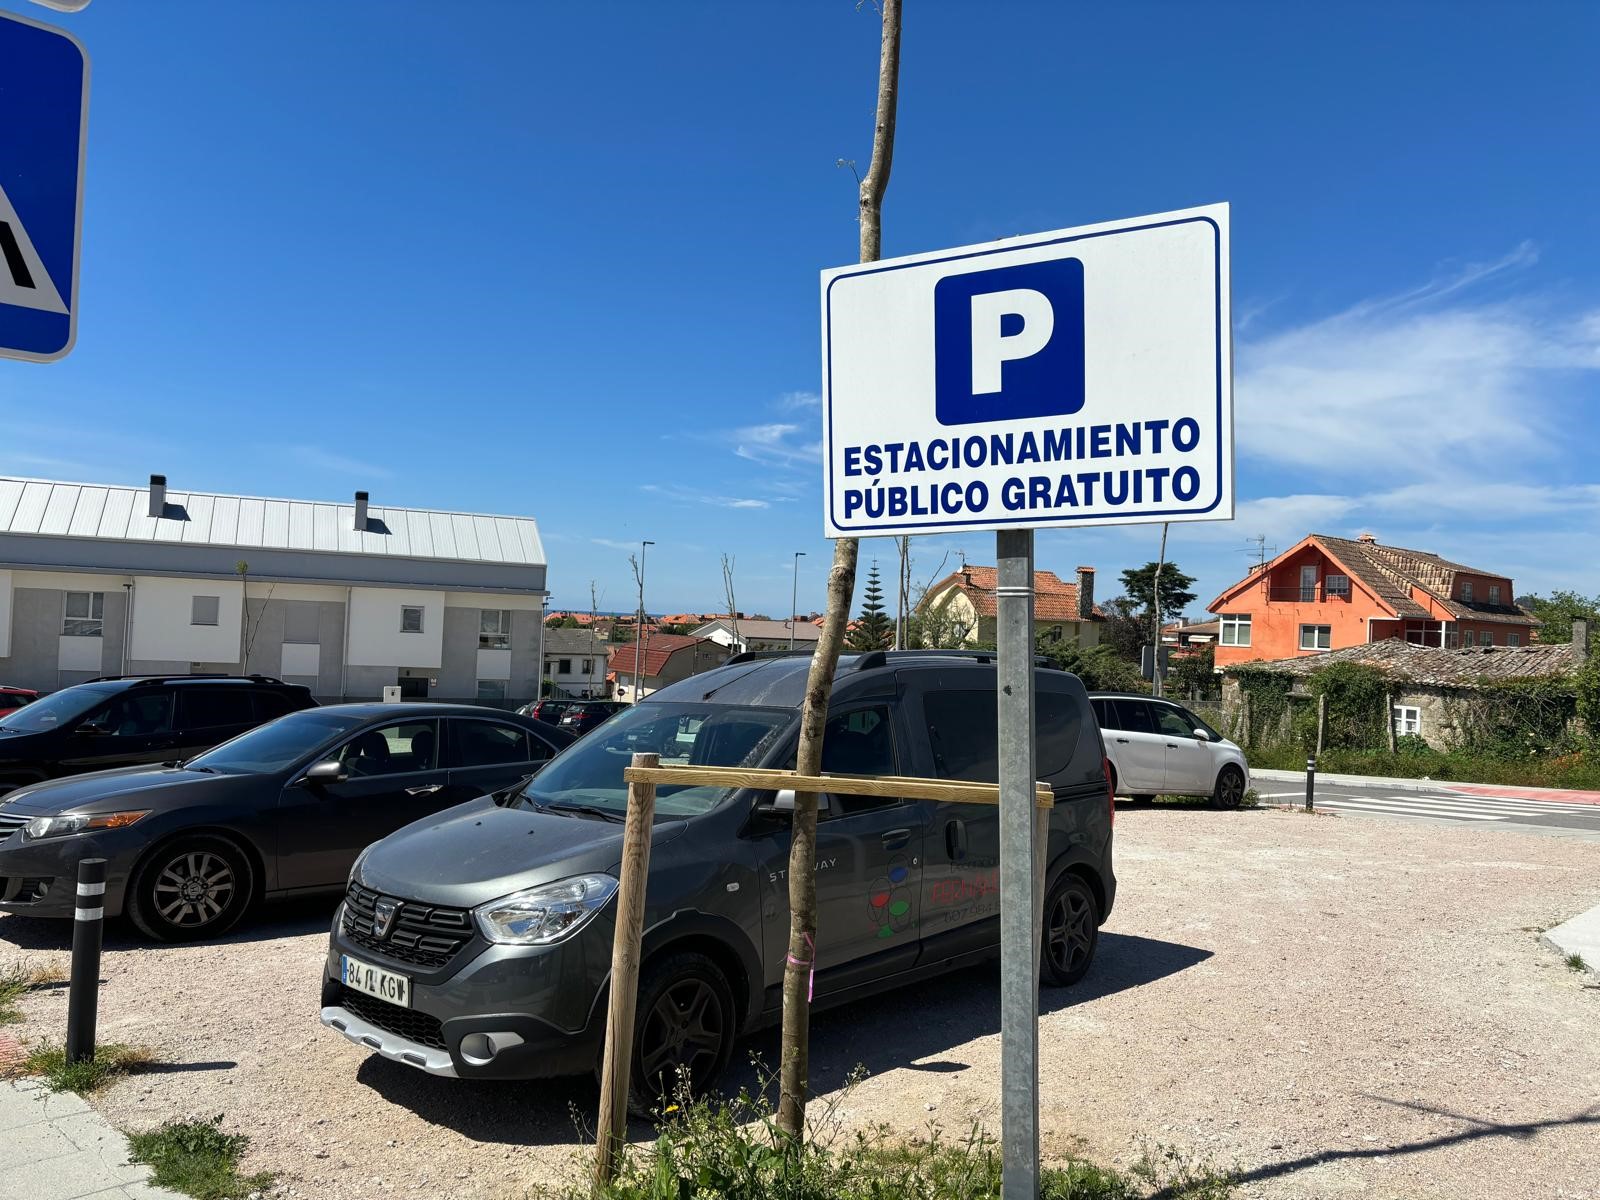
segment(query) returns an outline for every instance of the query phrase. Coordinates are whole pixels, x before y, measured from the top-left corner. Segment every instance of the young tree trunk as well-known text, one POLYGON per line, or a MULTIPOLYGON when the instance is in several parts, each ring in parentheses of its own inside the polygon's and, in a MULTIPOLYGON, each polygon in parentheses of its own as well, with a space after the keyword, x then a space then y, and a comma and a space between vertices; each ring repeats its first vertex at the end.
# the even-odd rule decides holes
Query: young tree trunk
MULTIPOLYGON (((809 1068, 809 1015, 812 972, 815 959, 817 795, 798 793, 793 814, 788 880, 791 922, 787 962, 784 976, 778 1125, 799 1146, 803 1139, 809 1068)), ((858 552, 857 539, 838 538, 827 587, 826 613, 822 633, 809 667, 796 765, 799 774, 814 775, 820 770, 824 731, 834 675, 853 599, 858 552)), ((901 0, 881 0, 881 48, 873 150, 869 169, 860 186, 860 261, 867 262, 880 258, 882 202, 890 176, 896 118, 900 50, 901 0)))

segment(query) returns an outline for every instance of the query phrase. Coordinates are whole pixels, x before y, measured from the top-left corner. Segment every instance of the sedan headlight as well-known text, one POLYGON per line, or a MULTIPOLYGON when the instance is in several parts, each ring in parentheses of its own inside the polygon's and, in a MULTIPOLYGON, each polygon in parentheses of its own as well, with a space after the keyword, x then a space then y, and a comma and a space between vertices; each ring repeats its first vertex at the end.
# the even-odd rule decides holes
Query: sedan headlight
POLYGON ((474 916, 485 938, 493 942, 520 945, 544 945, 559 942, 577 931, 612 898, 618 887, 617 879, 607 874, 589 874, 517 892, 474 909, 474 916))
POLYGON ((66 836, 94 830, 123 828, 134 823, 152 810, 133 810, 103 814, 67 813, 33 818, 23 827, 25 839, 32 840, 66 836))

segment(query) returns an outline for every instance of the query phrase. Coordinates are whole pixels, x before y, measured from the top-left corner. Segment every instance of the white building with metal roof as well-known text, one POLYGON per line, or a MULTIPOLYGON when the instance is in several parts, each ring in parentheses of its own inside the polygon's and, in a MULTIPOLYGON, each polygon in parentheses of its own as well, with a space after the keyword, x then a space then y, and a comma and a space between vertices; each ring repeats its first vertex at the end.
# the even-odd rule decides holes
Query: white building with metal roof
POLYGON ((373 506, 364 491, 345 504, 168 490, 166 477, 153 474, 146 488, 0 477, 0 683, 50 690, 99 675, 211 671, 266 674, 308 685, 319 698, 377 698, 385 686, 399 686, 407 697, 520 701, 538 695, 546 564, 537 524, 530 518, 373 506))

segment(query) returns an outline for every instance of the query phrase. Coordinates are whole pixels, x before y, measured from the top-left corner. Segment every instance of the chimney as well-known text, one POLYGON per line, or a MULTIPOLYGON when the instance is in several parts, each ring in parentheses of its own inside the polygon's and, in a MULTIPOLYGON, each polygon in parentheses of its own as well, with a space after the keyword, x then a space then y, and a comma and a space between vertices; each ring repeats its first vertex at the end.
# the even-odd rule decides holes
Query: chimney
POLYGON ((162 518, 166 507, 167 479, 164 474, 152 474, 149 478, 149 500, 148 515, 153 518, 162 518))
POLYGON ((1359 535, 1357 540, 1362 543, 1369 544, 1377 544, 1377 538, 1371 531, 1363 532, 1359 535))
POLYGON ((1575 619, 1572 624, 1572 642, 1575 649, 1576 665, 1581 669, 1587 661, 1590 648, 1589 635, 1589 622, 1585 619, 1575 619))
POLYGON ((1084 621, 1092 619, 1095 600, 1094 592, 1095 568, 1088 566, 1080 566, 1076 569, 1078 593, 1077 597, 1078 607, 1078 619, 1084 621))
POLYGON ((355 508, 353 529, 358 532, 366 532, 368 528, 368 511, 369 493, 365 491, 356 491, 354 495, 355 508))

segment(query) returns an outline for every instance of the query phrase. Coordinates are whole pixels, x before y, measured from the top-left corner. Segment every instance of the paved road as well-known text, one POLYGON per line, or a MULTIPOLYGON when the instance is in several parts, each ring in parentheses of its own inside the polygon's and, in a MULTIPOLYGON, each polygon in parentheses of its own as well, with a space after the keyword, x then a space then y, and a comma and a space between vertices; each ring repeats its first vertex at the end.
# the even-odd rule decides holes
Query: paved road
MULTIPOLYGON (((1600 840, 1600 805, 1517 797, 1514 789, 1496 790, 1498 794, 1483 794, 1482 785, 1473 785, 1474 793, 1451 791, 1445 784, 1430 792, 1386 790, 1379 786, 1365 787, 1317 782, 1314 806, 1343 815, 1428 822, 1454 823, 1600 840)), ((1260 800, 1266 804, 1302 804, 1304 797, 1304 786, 1266 779, 1257 784, 1260 800)))

